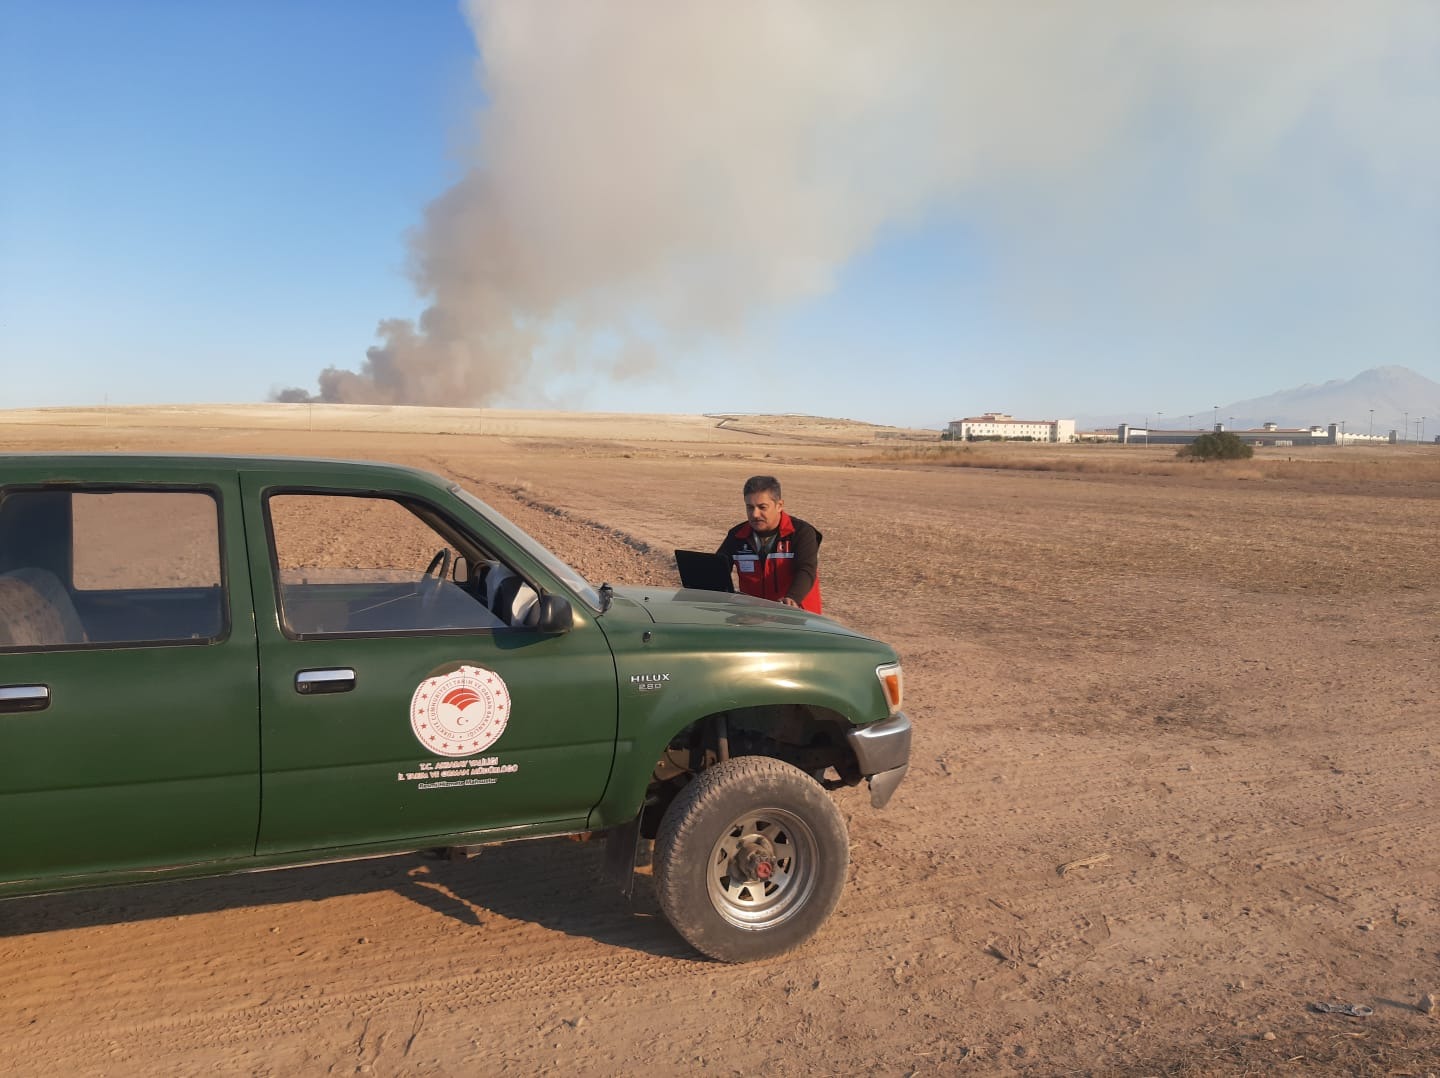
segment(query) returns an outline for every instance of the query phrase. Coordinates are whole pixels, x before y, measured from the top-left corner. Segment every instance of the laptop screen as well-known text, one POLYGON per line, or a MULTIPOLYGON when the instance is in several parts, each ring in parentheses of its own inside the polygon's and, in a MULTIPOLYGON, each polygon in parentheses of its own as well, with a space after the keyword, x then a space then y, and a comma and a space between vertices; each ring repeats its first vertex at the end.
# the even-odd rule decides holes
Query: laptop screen
POLYGON ((675 559, 683 588, 723 592, 733 592, 730 559, 717 553, 688 550, 675 550, 675 559))

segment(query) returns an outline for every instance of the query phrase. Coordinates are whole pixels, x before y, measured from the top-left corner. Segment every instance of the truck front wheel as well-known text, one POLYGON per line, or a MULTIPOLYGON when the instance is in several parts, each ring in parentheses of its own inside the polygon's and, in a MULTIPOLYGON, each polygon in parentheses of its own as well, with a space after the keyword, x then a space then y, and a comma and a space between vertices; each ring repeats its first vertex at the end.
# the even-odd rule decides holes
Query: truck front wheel
POLYGON ((702 771, 672 802, 661 821, 654 852, 654 871, 659 904, 672 925, 697 950, 721 961, 740 962, 774 956, 796 947, 816 932, 837 904, 848 873, 849 847, 845 821, 823 788, 801 770, 773 758, 741 755, 702 771))

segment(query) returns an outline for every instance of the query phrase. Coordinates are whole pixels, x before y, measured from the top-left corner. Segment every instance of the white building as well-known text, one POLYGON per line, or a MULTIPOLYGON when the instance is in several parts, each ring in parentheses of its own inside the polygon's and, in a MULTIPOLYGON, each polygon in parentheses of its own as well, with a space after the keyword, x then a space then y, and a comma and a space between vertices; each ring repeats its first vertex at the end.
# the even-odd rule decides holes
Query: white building
POLYGON ((959 441, 990 439, 1013 440, 1026 440, 1050 442, 1074 442, 1076 437, 1074 419, 1043 420, 1018 420, 1005 413, 987 413, 980 416, 951 421, 949 425, 950 439, 959 441))

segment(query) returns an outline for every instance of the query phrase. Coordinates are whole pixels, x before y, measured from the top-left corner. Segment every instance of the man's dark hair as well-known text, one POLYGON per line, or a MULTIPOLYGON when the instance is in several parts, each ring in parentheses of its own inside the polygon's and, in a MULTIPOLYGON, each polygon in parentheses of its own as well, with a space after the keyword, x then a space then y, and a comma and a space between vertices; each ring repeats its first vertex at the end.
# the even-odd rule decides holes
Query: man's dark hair
POLYGON ((782 500, 781 485, 776 477, 768 476, 753 476, 744 483, 743 496, 747 497, 753 494, 766 493, 771 493, 776 501, 782 500))

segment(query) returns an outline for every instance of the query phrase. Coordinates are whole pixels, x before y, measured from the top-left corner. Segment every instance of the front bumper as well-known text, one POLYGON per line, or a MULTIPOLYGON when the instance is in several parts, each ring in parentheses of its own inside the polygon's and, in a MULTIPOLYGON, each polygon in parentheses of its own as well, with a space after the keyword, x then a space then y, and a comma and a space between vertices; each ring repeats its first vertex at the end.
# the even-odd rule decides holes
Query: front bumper
POLYGON ((872 807, 883 808, 908 770, 911 738, 911 722, 902 711, 889 718, 850 730, 847 735, 850 746, 856 757, 861 775, 869 780, 872 807))

